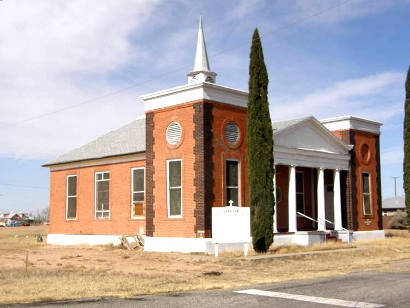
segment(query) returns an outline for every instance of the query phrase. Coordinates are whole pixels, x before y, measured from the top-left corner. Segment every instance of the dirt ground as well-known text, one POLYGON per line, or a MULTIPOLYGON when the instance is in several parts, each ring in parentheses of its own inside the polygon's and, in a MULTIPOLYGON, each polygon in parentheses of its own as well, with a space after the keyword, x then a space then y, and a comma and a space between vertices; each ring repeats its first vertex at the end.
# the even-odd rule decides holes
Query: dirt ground
POLYGON ((340 249, 336 253, 289 258, 253 260, 242 256, 238 253, 226 253, 217 258, 206 254, 153 253, 100 246, 95 247, 83 246, 67 247, 46 245, 36 241, 36 235, 47 233, 47 226, 31 226, 33 227, 0 228, 0 299, 0 303, 31 302, 36 301, 115 296, 120 297, 128 297, 145 294, 219 288, 231 288, 261 283, 267 283, 347 274, 357 270, 394 271, 410 271, 410 237, 407 231, 391 233, 385 240, 357 242, 353 245, 340 244, 336 243, 307 248, 295 247, 274 247, 269 253, 274 254, 309 250, 340 249))

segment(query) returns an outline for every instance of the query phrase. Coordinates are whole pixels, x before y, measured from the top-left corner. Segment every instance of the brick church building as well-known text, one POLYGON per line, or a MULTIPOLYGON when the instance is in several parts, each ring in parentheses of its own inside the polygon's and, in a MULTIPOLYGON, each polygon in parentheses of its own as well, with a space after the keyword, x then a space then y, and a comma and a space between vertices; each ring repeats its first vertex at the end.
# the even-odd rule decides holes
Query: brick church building
MULTIPOLYGON (((247 171, 246 127, 248 96, 247 92, 216 84, 217 74, 210 69, 202 26, 200 21, 194 66, 185 85, 141 96, 144 103, 145 115, 122 127, 43 165, 50 168, 50 228, 47 242, 53 244, 95 244, 118 243, 122 235, 144 234, 148 250, 169 251, 207 251, 212 237, 212 207, 234 206, 243 207, 249 206, 247 171)), ((344 116, 321 120, 308 116, 304 118, 273 122, 276 200, 274 222, 275 243, 282 244, 288 243, 307 244, 323 241, 327 235, 356 239, 385 236, 382 230, 380 158, 380 123, 352 116, 344 116)))

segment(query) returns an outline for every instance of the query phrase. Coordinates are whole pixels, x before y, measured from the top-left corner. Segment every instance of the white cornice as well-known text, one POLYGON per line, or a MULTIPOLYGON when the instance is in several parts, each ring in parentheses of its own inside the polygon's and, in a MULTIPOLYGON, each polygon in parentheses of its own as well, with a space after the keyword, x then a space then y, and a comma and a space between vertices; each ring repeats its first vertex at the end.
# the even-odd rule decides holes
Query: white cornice
POLYGON ((189 84, 160 91, 140 96, 140 97, 144 102, 144 108, 145 112, 168 107, 185 103, 197 100, 204 99, 215 101, 232 105, 243 107, 247 107, 248 99, 248 93, 244 91, 207 82, 197 83, 189 84))
POLYGON ((383 124, 382 123, 366 119, 349 115, 345 116, 330 118, 319 120, 323 125, 331 131, 346 130, 356 130, 361 131, 368 132, 379 135, 380 133, 380 128, 383 124))
POLYGON ((331 169, 348 170, 349 168, 350 154, 338 154, 313 150, 301 149, 288 148, 279 146, 275 146, 274 150, 274 154, 275 164, 279 164, 292 165, 303 167, 318 168, 331 169))

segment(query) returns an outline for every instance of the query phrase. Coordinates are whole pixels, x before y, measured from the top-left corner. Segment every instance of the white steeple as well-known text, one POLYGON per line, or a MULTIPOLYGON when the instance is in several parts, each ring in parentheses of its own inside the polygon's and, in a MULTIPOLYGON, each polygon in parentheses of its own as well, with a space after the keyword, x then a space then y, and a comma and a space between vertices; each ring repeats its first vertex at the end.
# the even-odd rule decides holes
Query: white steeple
POLYGON ((188 83, 208 82, 215 83, 217 73, 210 71, 210 69, 206 47, 202 24, 202 18, 200 15, 197 43, 195 59, 193 71, 188 74, 188 83))

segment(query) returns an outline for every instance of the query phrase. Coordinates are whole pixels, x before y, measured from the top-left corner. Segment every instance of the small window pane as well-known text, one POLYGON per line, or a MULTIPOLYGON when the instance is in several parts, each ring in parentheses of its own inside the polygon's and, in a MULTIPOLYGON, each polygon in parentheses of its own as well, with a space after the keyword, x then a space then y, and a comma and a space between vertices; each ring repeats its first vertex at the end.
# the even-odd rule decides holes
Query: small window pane
POLYGON ((102 182, 97 182, 97 190, 98 192, 102 192, 107 191, 108 193, 109 187, 109 182, 107 181, 100 181, 102 182))
POLYGON ((144 193, 142 192, 140 193, 134 193, 133 196, 133 201, 142 202, 144 201, 144 193))
POLYGON ((227 186, 238 186, 238 162, 236 161, 227 161, 226 164, 226 177, 227 186))
POLYGON ((76 196, 77 192, 77 177, 75 176, 71 176, 67 178, 68 184, 68 196, 76 196))
POLYGON ((177 187, 181 186, 181 161, 172 161, 170 162, 169 163, 169 186, 172 187, 177 187))
POLYGON ((109 174, 110 173, 106 172, 104 173, 100 173, 96 175, 97 182, 96 183, 96 218, 109 218, 109 183, 109 174))
POLYGON ((133 190, 136 191, 144 191, 144 169, 135 169, 137 170, 133 170, 133 190))
POLYGON ((369 174, 365 173, 362 174, 363 182, 363 193, 369 193, 369 174))
POLYGON ((364 207, 365 213, 366 215, 370 215, 371 214, 370 199, 370 195, 366 194, 367 195, 363 195, 364 207))
POLYGON ((67 201, 68 202, 67 207, 67 218, 76 218, 76 197, 69 197, 67 201))
POLYGON ((144 214, 144 207, 143 203, 134 203, 134 210, 133 215, 136 216, 143 216, 144 214))
POLYGON ((229 201, 232 200, 233 202, 232 206, 238 206, 238 188, 227 188, 227 201, 229 205, 229 201))
POLYGON ((177 216, 181 215, 181 189, 179 188, 177 189, 170 189, 170 216, 177 216))

